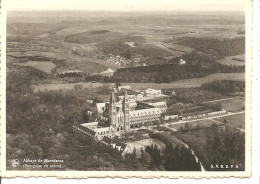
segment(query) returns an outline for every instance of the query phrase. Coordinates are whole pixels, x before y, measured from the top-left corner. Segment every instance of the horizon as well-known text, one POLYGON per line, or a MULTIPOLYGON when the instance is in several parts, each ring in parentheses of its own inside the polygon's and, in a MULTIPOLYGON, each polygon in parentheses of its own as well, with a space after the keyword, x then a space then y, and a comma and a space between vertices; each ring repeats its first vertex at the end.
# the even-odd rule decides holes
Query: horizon
POLYGON ((40 10, 44 11, 48 10, 61 11, 75 10, 76 11, 84 10, 97 11, 110 11, 129 12, 162 11, 210 11, 244 11, 245 9, 246 0, 227 1, 223 0, 214 0, 208 1, 202 0, 198 0, 195 2, 191 0, 182 0, 181 2, 177 0, 163 0, 159 1, 155 0, 141 0, 143 1, 135 0, 109 0, 109 4, 107 0, 97 0, 93 1, 89 0, 76 0, 72 1, 54 0, 47 0, 43 1, 37 0, 8 0, 8 3, 5 4, 7 11, 36 11, 40 10))

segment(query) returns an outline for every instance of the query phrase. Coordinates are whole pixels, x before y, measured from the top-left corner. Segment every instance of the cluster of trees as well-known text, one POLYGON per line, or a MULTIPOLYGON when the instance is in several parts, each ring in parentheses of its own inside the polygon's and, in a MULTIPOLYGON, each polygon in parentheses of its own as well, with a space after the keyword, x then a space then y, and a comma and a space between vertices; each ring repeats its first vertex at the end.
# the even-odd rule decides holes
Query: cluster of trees
MULTIPOLYGON (((187 124, 182 128, 183 131, 173 134, 187 144, 195 151, 197 156, 200 160, 206 170, 217 171, 222 171, 241 170, 241 171, 245 169, 245 134, 242 132, 236 131, 227 127, 223 129, 223 126, 219 127, 215 124, 212 124, 211 127, 200 127, 198 126, 192 127, 187 124), (225 168, 220 168, 222 164, 225 168), (233 168, 230 167, 233 165, 233 168), (226 164, 228 167, 226 168, 226 164)), ((226 121, 223 122, 226 123, 226 121)))
POLYGON ((195 157, 192 153, 191 149, 183 146, 179 148, 178 146, 174 147, 170 144, 168 144, 165 149, 164 152, 163 158, 165 165, 165 170, 170 171, 200 171, 201 169, 200 163, 196 161, 195 157))
POLYGON ((219 58, 223 58, 227 56, 231 56, 235 55, 244 54, 245 52, 245 37, 237 37, 232 39, 228 39, 228 38, 223 40, 208 38, 201 38, 189 37, 185 37, 178 40, 178 44, 179 44, 194 48, 205 53, 212 54, 218 57, 219 58))
MULTIPOLYGON (((196 161, 196 160, 190 148, 186 148, 183 144, 183 146, 174 145, 174 142, 169 138, 171 135, 156 134, 152 134, 152 137, 156 138, 160 140, 166 144, 165 150, 161 151, 160 151, 156 145, 146 146, 145 150, 150 156, 149 161, 150 159, 149 168, 151 170, 157 170, 178 171, 200 171, 201 169, 200 163, 196 161)), ((142 158, 142 153, 141 156, 142 158)))
POLYGON ((215 81, 208 83, 202 85, 202 88, 207 90, 222 93, 229 93, 244 92, 245 90, 245 82, 243 81, 235 81, 227 80, 224 80, 220 81, 215 81))

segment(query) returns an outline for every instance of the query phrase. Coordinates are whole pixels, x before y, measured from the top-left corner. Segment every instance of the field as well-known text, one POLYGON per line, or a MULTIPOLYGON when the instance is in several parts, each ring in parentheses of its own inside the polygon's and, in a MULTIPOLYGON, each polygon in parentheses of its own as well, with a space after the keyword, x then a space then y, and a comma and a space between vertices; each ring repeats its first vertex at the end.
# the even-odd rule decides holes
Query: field
POLYGON ((227 125, 238 128, 245 130, 245 113, 241 114, 235 115, 233 115, 220 118, 216 118, 215 120, 222 122, 225 120, 227 121, 227 125))
POLYGON ((27 61, 29 62, 21 63, 13 63, 21 66, 29 66, 37 69, 46 73, 47 74, 52 74, 52 70, 57 66, 51 62, 37 61, 27 61))
POLYGON ((243 54, 239 55, 226 57, 224 59, 218 60, 216 61, 224 65, 229 65, 244 66, 245 64, 245 54, 243 54))
MULTIPOLYGON (((190 129, 194 129, 199 127, 200 128, 205 128, 210 127, 214 124, 217 124, 215 125, 221 124, 210 120, 209 120, 199 120, 197 121, 187 122, 187 124, 190 129)), ((174 124, 168 125, 172 128, 177 129, 175 130, 180 130, 181 127, 184 128, 186 123, 182 123, 178 124, 174 124)))
POLYGON ((233 112, 237 112, 244 111, 245 103, 245 99, 243 98, 236 98, 234 99, 230 99, 221 101, 219 102, 223 105, 221 106, 228 111, 233 112))
POLYGON ((129 85, 134 89, 139 90, 143 90, 149 88, 157 89, 176 88, 186 88, 199 87, 203 84, 214 81, 215 80, 230 80, 241 81, 245 81, 245 74, 243 73, 216 73, 202 78, 185 79, 176 81, 175 81, 171 83, 164 83, 160 84, 154 83, 122 83, 122 85, 129 85))

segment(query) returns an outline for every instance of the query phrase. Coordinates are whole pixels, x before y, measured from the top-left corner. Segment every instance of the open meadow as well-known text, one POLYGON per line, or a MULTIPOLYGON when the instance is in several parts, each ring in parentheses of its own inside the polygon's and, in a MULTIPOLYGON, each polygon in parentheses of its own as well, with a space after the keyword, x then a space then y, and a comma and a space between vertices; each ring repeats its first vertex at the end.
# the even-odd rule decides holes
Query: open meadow
POLYGON ((228 116, 220 118, 216 118, 215 120, 222 122, 224 122, 225 119, 227 123, 227 125, 237 128, 245 130, 245 113, 242 114, 240 114, 228 116))
POLYGON ((219 125, 220 123, 214 121, 208 120, 197 120, 199 121, 195 121, 184 123, 186 124, 182 123, 178 123, 180 124, 174 123, 173 124, 169 125, 170 127, 175 129, 179 131, 182 128, 183 129, 188 126, 189 129, 196 129, 205 128, 212 127, 214 123, 214 125, 219 125))
MULTIPOLYGON (((243 98, 236 98, 232 99, 229 99, 220 101, 220 104, 221 102, 223 108, 228 111, 231 112, 240 112, 245 110, 245 99, 243 98)), ((216 102, 211 102, 214 103, 216 102)))
POLYGON ((211 82, 215 80, 228 80, 241 81, 245 81, 245 74, 243 73, 217 73, 201 78, 186 79, 175 81, 171 83, 163 83, 159 84, 155 83, 122 83, 122 85, 129 85, 134 89, 141 90, 149 88, 157 89, 176 88, 186 88, 199 87, 203 84, 211 82))

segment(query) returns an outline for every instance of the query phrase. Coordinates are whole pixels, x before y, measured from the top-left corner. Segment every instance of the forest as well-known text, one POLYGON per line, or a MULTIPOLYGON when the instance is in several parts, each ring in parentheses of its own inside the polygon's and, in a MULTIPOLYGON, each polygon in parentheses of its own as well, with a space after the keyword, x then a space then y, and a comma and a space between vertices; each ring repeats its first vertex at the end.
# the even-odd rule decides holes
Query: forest
POLYGON ((244 54, 245 52, 245 37, 239 37, 231 39, 227 39, 227 38, 223 40, 208 38, 199 38, 189 37, 185 37, 178 40, 178 44, 179 44, 191 47, 196 49, 202 52, 216 56, 219 58, 223 58, 227 56, 231 56, 235 55, 244 54))
POLYGON ((175 136, 190 146, 195 152, 197 156, 202 163, 206 170, 217 171, 224 170, 228 171, 233 170, 239 170, 241 171, 245 169, 245 134, 241 132, 235 131, 226 127, 225 130, 220 131, 220 130, 216 124, 212 124, 212 126, 207 128, 203 128, 198 125, 192 129, 187 123, 181 130, 181 131, 177 133, 173 133, 174 137, 175 136), (211 165, 222 165, 220 164, 238 166, 238 168, 227 168, 223 169, 214 167, 215 168, 211 168, 211 165))

